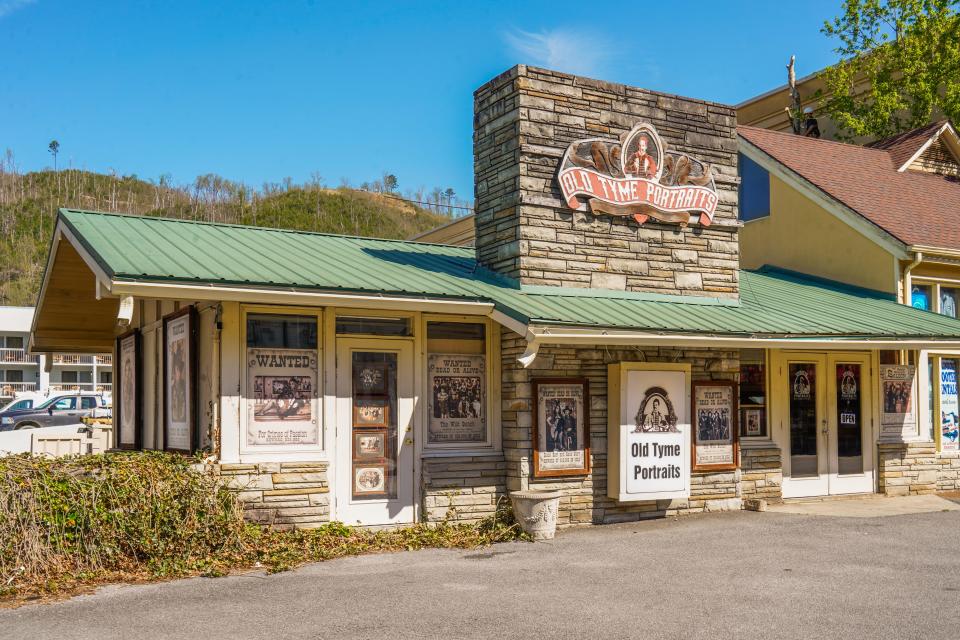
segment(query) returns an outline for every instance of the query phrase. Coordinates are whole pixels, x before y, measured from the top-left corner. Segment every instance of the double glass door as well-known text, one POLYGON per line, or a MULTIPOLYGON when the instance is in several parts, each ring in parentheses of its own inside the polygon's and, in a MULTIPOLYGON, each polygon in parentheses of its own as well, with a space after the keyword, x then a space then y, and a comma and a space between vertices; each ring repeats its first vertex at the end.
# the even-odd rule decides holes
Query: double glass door
POLYGON ((866 354, 779 353, 777 357, 774 370, 779 378, 780 419, 777 434, 783 457, 783 494, 784 498, 873 492, 873 412, 870 356, 866 354))
POLYGON ((406 341, 339 338, 337 344, 337 405, 336 518, 347 524, 392 524, 414 522, 413 414, 414 410, 412 344, 406 341))

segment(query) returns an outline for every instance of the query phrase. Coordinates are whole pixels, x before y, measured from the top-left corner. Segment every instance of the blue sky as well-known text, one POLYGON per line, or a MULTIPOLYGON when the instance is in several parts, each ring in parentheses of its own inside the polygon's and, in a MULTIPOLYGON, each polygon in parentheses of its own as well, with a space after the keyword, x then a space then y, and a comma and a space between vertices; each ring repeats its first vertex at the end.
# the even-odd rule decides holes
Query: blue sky
POLYGON ((818 31, 823 20, 839 13, 841 0, 811 0, 805 3, 737 2, 462 2, 335 2, 292 0, 282 2, 140 1, 0 0, 0 150, 11 149, 23 171, 52 165, 46 146, 53 137, 61 141, 60 165, 155 179, 169 173, 177 184, 189 182, 198 174, 215 173, 256 186, 290 177, 298 183, 318 172, 327 184, 360 183, 390 171, 398 176, 401 189, 453 187, 460 196, 472 197, 472 91, 516 63, 532 64, 662 91, 733 104, 782 84, 790 54, 797 54, 799 76, 834 62, 833 44, 818 31))

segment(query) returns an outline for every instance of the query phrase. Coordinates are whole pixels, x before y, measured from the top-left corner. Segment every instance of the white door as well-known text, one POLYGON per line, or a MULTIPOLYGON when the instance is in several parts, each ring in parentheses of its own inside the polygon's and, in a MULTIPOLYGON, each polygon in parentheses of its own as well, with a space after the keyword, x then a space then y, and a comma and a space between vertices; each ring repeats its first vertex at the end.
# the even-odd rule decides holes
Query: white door
POLYGON ((783 498, 873 492, 872 418, 873 414, 870 357, 865 354, 805 354, 787 353, 778 358, 777 373, 782 383, 777 386, 784 395, 779 443, 783 454, 783 498))
POLYGON ((406 341, 342 338, 337 340, 337 398, 336 405, 337 437, 335 518, 347 524, 374 525, 408 523, 414 522, 415 490, 413 444, 414 380, 412 343, 406 341))
POLYGON ((827 403, 828 409, 827 421, 828 481, 830 494, 866 493, 873 491, 873 426, 872 379, 870 359, 866 354, 832 354, 827 356, 828 375, 829 379, 827 403))

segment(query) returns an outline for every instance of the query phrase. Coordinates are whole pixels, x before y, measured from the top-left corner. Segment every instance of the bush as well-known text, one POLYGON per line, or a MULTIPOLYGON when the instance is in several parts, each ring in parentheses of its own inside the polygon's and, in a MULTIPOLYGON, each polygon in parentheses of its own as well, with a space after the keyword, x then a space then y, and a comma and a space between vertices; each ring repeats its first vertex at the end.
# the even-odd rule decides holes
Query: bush
POLYGON ((201 574, 214 575, 255 566, 278 572, 304 563, 363 553, 428 548, 472 548, 497 542, 525 538, 504 500, 494 516, 475 525, 447 521, 379 531, 351 527, 335 522, 312 530, 278 531, 264 529, 244 522, 240 503, 219 477, 209 471, 199 471, 198 460, 160 452, 113 452, 101 455, 52 459, 22 455, 0 458, 0 595, 18 598, 70 590, 79 585, 125 580, 140 580, 201 574))
POLYGON ((191 459, 160 453, 147 452, 50 459, 23 455, 0 458, 0 578, 7 587, 34 584, 56 589, 60 580, 82 578, 106 573, 147 572, 153 576, 178 575, 206 567, 213 558, 243 551, 246 526, 237 500, 213 474, 193 471, 191 459))

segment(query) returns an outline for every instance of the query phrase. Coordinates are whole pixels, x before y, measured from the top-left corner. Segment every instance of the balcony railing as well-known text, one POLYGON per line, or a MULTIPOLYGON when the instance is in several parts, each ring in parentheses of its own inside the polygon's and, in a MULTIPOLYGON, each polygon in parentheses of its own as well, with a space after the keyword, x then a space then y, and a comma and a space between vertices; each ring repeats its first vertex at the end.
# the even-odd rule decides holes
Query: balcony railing
POLYGON ((68 392, 73 391, 82 392, 88 392, 93 391, 110 393, 112 390, 112 383, 70 382, 58 382, 56 383, 50 383, 49 388, 51 392, 68 392))
POLYGON ((91 365, 95 363, 99 366, 112 366, 112 355, 96 355, 74 354, 53 354, 53 365, 91 365))
POLYGON ((0 382, 0 398, 10 399, 17 393, 32 391, 37 391, 37 384, 34 382, 0 382))
POLYGON ((38 364, 38 356, 34 355, 28 354, 25 349, 11 348, 0 349, 0 364, 38 364))

